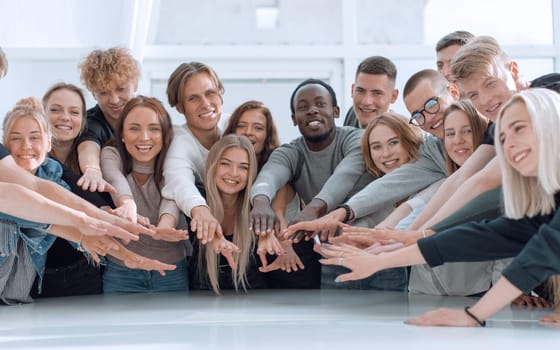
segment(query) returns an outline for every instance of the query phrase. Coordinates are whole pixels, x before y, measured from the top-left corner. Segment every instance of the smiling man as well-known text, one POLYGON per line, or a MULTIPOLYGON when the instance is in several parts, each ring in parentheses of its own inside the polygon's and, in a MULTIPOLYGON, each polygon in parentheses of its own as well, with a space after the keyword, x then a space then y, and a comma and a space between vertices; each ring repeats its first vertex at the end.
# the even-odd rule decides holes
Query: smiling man
MULTIPOLYGON (((360 147, 360 142, 363 131, 352 127, 336 127, 334 121, 340 115, 335 93, 330 85, 320 80, 308 79, 297 86, 292 95, 290 103, 293 124, 298 127, 301 135, 290 143, 281 146, 274 151, 256 179, 251 196, 253 204, 251 216, 254 231, 260 234, 273 231, 276 218, 270 204, 277 191, 287 183, 292 183, 296 192, 306 205, 304 209, 293 219, 291 223, 317 218, 339 205, 352 193, 373 179, 366 173, 360 147)), ((320 267, 317 261, 318 256, 313 254, 311 242, 301 242, 298 252, 305 266, 305 275, 292 282, 290 288, 318 288, 320 283, 320 267)))
POLYGON ((87 111, 87 130, 79 137, 78 151, 80 168, 83 174, 78 183, 84 190, 97 191, 115 191, 102 177, 100 165, 100 155, 101 149, 108 140, 112 138, 120 113, 124 106, 136 93, 140 76, 140 65, 126 48, 114 47, 106 50, 95 50, 85 57, 80 65, 80 78, 97 102, 97 105, 87 111))
POLYGON ((372 56, 365 59, 359 64, 356 72, 355 81, 352 85, 352 95, 353 105, 346 115, 344 125, 358 127, 365 129, 369 123, 379 115, 388 111, 391 104, 395 102, 398 96, 398 91, 395 87, 397 72, 395 64, 387 58, 380 56, 372 56))

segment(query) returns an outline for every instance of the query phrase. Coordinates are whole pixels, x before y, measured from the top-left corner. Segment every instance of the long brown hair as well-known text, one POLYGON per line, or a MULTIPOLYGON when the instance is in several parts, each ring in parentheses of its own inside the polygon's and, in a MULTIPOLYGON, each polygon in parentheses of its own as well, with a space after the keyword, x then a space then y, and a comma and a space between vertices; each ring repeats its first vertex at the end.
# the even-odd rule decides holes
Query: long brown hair
MULTIPOLYGON (((463 112, 467 117, 472 130, 473 146, 473 151, 477 149, 481 143, 488 125, 488 119, 479 113, 470 100, 460 100, 453 103, 445 110, 443 118, 444 126, 445 129, 445 121, 449 114, 456 111, 463 112)), ((447 172, 448 176, 458 170, 460 166, 453 161, 446 150, 445 155, 447 172)), ((444 134, 444 141, 445 139, 445 132, 444 134)))
MULTIPOLYGON (((82 103, 82 107, 80 110, 82 114, 82 120, 79 135, 72 141, 71 150, 64 163, 70 169, 77 175, 81 175, 81 170, 79 165, 78 150, 78 139, 80 134, 84 132, 87 127, 87 122, 86 101, 82 90, 78 87, 72 84, 61 82, 51 86, 45 93, 42 99, 42 104, 46 114, 47 112, 48 114, 47 105, 50 98, 53 93, 59 90, 67 90, 76 93, 79 97, 82 103)), ((54 158, 61 161, 57 156, 53 146, 49 155, 54 158)), ((53 138, 53 145, 57 143, 53 138)))
POLYGON ((111 144, 116 147, 122 160, 123 170, 124 174, 129 174, 133 168, 133 160, 122 141, 123 137, 123 130, 124 122, 129 113, 135 108, 140 107, 145 107, 154 111, 158 117, 162 131, 162 148, 155 161, 153 177, 157 187, 161 190, 163 178, 163 164, 170 145, 173 138, 173 128, 171 118, 160 101, 155 98, 140 95, 131 99, 124 107, 119 118, 117 127, 111 144))
POLYGON ((268 159, 273 150, 280 146, 280 142, 276 126, 271 112, 269 108, 265 106, 263 102, 252 100, 250 100, 237 107, 231 115, 227 126, 224 131, 224 135, 236 133, 237 126, 243 114, 248 111, 253 110, 260 110, 266 119, 266 137, 263 150, 259 156, 258 154, 258 170, 260 171, 268 159))

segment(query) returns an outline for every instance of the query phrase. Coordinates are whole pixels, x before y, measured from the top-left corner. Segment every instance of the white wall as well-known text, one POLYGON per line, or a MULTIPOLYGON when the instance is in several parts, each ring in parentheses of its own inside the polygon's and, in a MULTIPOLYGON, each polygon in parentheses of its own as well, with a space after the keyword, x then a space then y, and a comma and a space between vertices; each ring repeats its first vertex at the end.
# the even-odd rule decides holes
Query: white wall
MULTIPOLYGON (((448 10, 462 6, 461 0, 211 0, 203 2, 193 0, 23 0, 18 1, 0 0, 0 41, 10 61, 9 75, 0 82, 0 115, 4 115, 18 99, 32 95, 40 98, 45 90, 54 82, 65 81, 79 84, 77 64, 91 49, 122 45, 129 47, 142 63, 144 69, 138 92, 159 97, 165 102, 166 78, 180 62, 196 60, 209 63, 218 73, 225 83, 224 110, 229 113, 238 105, 248 99, 258 99, 270 106, 278 124, 282 141, 288 141, 298 135, 291 123, 288 103, 292 90, 301 80, 312 77, 327 80, 336 91, 343 115, 351 105, 350 88, 358 62, 369 55, 383 55, 393 60, 398 68, 397 87, 401 89, 408 77, 419 69, 435 67, 434 44, 438 37, 457 29, 465 29, 477 34, 495 35, 499 41, 506 43, 505 50, 520 61, 521 70, 528 79, 554 71, 560 60, 559 26, 552 27, 552 19, 560 19, 560 0, 508 1, 514 3, 516 11, 509 11, 507 16, 461 16, 462 12, 448 10), (274 28, 264 29, 256 27, 256 7, 275 6, 278 10, 278 20, 274 28), (438 20, 443 14, 449 24, 443 27, 438 20), (523 23, 522 30, 516 30, 515 23, 523 23)), ((407 114, 400 96, 393 110, 407 114)), ((482 0, 471 0, 472 7, 482 7, 482 0)), ((95 102, 87 93, 89 108, 95 102)), ((173 111, 177 123, 183 119, 173 111)))

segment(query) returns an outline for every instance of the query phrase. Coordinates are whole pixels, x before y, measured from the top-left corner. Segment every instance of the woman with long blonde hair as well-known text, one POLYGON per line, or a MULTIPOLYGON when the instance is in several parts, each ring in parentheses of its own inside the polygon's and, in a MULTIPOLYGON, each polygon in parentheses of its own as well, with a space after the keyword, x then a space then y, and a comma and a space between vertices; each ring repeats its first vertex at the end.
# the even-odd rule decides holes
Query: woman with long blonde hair
POLYGON ((205 179, 206 199, 211 213, 220 222, 225 238, 240 249, 233 253, 232 261, 226 262, 227 258, 216 254, 208 245, 198 244, 197 280, 191 283, 201 288, 211 287, 217 294, 222 289, 243 289, 264 287, 264 275, 259 271, 255 252, 256 236, 249 231, 250 191, 257 172, 257 162, 252 144, 246 137, 232 134, 225 136, 213 145, 209 153, 206 164, 205 179))
MULTIPOLYGON (((485 326, 487 319, 521 295, 530 291, 549 278, 554 277, 551 286, 554 302, 558 305, 560 290, 557 277, 560 272, 560 229, 558 224, 560 219, 560 172, 560 145, 557 141, 557 136, 560 131, 560 94, 540 87, 516 93, 501 109, 497 122, 495 136, 499 143, 496 149, 502 175, 505 215, 494 220, 478 223, 472 222, 457 226, 420 240, 415 244, 397 251, 375 256, 349 246, 316 246, 316 250, 327 258, 322 264, 346 266, 351 272, 338 277, 339 281, 361 279, 388 267, 405 266, 426 263, 433 267, 448 262, 471 261, 484 261, 510 257, 515 257, 496 284, 473 307, 466 307, 462 310, 440 309, 425 314, 407 322, 414 325, 445 326, 485 326)), ((560 311, 540 320, 544 322, 560 322, 560 311)))

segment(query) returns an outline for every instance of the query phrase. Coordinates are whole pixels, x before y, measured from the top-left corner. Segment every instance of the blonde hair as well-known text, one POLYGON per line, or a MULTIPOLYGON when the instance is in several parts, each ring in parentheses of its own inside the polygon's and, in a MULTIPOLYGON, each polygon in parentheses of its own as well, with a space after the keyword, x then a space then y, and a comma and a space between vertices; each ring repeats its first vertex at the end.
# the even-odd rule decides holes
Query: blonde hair
POLYGON ((16 121, 25 117, 29 117, 36 121, 44 138, 48 143, 47 148, 50 144, 51 134, 51 130, 40 101, 32 96, 18 101, 12 110, 7 113, 3 121, 3 143, 7 144, 9 135, 16 121))
POLYGON ((410 162, 415 162, 418 158, 419 148, 422 141, 420 134, 417 129, 412 127, 404 116, 393 112, 385 112, 378 116, 369 123, 362 137, 361 144, 361 148, 364 159, 366 169, 368 172, 376 177, 380 177, 384 175, 384 172, 380 170, 372 159, 371 150, 369 143, 369 136, 374 128, 380 125, 385 125, 395 132, 406 151, 410 162))
MULTIPOLYGON (((461 100, 451 104, 445 111, 443 118, 445 129, 445 122, 449 114, 456 111, 460 111, 466 115, 472 131, 473 151, 477 149, 483 140, 484 134, 488 126, 488 119, 479 113, 470 100, 461 100)), ((448 176, 458 170, 460 166, 451 159, 446 148, 445 155, 447 172, 448 176)), ((444 132, 444 141, 446 137, 444 132)))
POLYGON ((1 47, 0 48, 0 78, 2 78, 7 74, 8 68, 8 62, 5 54, 1 47))
POLYGON ((554 195, 560 188, 560 145, 557 141, 557 136, 560 132, 560 95, 553 91, 541 88, 533 88, 515 94, 503 107, 499 114, 499 117, 495 132, 495 139, 499 141, 503 126, 500 119, 513 104, 522 103, 529 113, 538 144, 538 173, 536 177, 527 177, 522 175, 517 171, 506 161, 501 143, 496 149, 501 168, 504 197, 505 215, 516 220, 526 216, 530 217, 549 214, 555 210, 555 202, 554 195))
MULTIPOLYGON (((516 103, 523 103, 527 110, 531 119, 532 128, 538 143, 538 168, 536 177, 524 177, 506 162, 501 144, 496 149, 501 168, 504 198, 505 215, 516 220, 525 216, 529 217, 550 214, 555 208, 555 195, 560 189, 560 175, 558 171, 560 164, 560 146, 557 141, 557 136, 560 131, 560 96, 557 92, 543 88, 532 88, 516 94, 505 104, 499 114, 498 122, 496 126, 495 139, 498 140, 502 129, 501 119, 506 110, 516 103)), ((546 287, 554 304, 558 305, 560 301, 560 275, 554 275, 547 280, 546 287)))
MULTIPOLYGON (((230 148, 240 148, 247 152, 249 160, 249 167, 247 185, 238 195, 237 199, 233 237, 233 243, 240 248, 240 252, 234 254, 234 259, 237 264, 237 269, 232 271, 232 278, 236 291, 241 287, 246 290, 248 286, 247 273, 252 253, 255 247, 255 235, 250 232, 248 223, 250 207, 250 196, 251 188, 257 172, 257 163, 253 146, 249 140, 244 136, 229 134, 220 139, 210 150, 206 161, 205 184, 208 205, 212 214, 221 223, 224 218, 224 207, 221 195, 214 178, 217 167, 225 151, 230 148)), ((206 265, 206 271, 210 284, 215 293, 219 294, 218 270, 219 256, 211 249, 199 242, 200 247, 199 262, 199 276, 203 276, 202 266, 206 265), (205 265, 201 259, 205 259, 205 265)))
POLYGON ((81 80, 90 92, 99 91, 105 91, 109 90, 116 84, 132 82, 136 88, 140 75, 140 65, 127 48, 115 47, 106 50, 94 50, 82 60, 79 66, 81 80))
MULTIPOLYGON (((518 219, 524 216, 546 215, 555 210, 555 195, 560 189, 560 175, 558 171, 560 167, 560 146, 557 141, 557 136, 560 131, 560 96, 557 92, 543 88, 532 88, 516 94, 505 104, 500 112, 494 138, 498 141, 502 126, 500 120, 507 109, 516 103, 523 103, 529 113, 532 124, 532 128, 538 143, 538 164, 537 177, 524 177, 509 165, 505 159, 502 146, 496 148, 497 156, 501 166, 505 211, 505 215, 511 218, 518 219)), ((554 275, 547 280, 546 285, 551 297, 551 301, 557 306, 560 302, 560 275, 554 275)))
POLYGON ((502 49, 497 41, 493 37, 487 36, 478 36, 459 49, 456 53, 451 61, 451 70, 454 77, 459 81, 463 81, 469 79, 474 75, 486 72, 489 65, 496 64, 503 67, 507 67, 511 61, 507 55, 502 49))

